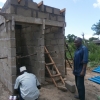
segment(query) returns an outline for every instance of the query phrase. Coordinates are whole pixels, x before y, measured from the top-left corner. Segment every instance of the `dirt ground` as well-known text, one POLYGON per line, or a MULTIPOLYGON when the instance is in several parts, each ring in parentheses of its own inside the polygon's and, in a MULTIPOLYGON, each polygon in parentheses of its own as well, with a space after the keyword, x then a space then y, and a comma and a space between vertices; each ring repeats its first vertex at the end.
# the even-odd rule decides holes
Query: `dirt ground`
MULTIPOLYGON (((64 92, 60 90, 57 89, 53 84, 49 83, 48 82, 45 86, 44 84, 40 91, 40 99, 38 100, 76 100, 74 97, 75 94, 77 94, 77 92, 75 93, 71 93, 70 91, 64 92)), ((97 100, 97 95, 99 95, 100 97, 100 85, 95 83, 88 80, 88 78, 95 76, 100 75, 100 74, 98 74, 88 70, 85 78, 85 82, 86 94, 86 100, 97 100)), ((2 83, 0 83, 0 100, 8 100, 8 98, 10 94, 8 90, 4 87, 2 83)), ((67 69, 67 74, 66 79, 72 82, 74 82, 74 77, 70 68, 67 69)))

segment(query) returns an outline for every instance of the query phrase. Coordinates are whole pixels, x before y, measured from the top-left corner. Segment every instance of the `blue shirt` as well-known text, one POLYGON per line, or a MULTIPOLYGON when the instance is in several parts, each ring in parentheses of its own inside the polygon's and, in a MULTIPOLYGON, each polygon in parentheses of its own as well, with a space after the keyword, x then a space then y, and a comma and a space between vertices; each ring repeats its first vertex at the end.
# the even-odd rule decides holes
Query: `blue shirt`
POLYGON ((88 50, 85 46, 81 45, 75 52, 74 57, 74 67, 73 74, 77 76, 80 76, 80 74, 83 68, 83 64, 87 64, 88 62, 88 50))

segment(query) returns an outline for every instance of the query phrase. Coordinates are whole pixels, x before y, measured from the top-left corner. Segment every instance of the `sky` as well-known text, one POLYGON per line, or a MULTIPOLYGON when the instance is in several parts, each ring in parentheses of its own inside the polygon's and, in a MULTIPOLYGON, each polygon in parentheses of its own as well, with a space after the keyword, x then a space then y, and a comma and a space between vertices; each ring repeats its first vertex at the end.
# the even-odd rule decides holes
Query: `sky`
MULTIPOLYGON (((61 9, 66 8, 66 21, 67 25, 65 29, 65 35, 67 36, 69 34, 73 34, 79 37, 83 37, 82 36, 83 31, 85 35, 84 35, 86 39, 91 38, 89 37, 93 37, 94 31, 91 30, 92 25, 97 23, 98 21, 99 23, 100 17, 100 0, 43 0, 44 4, 49 6, 61 9)), ((0 0, 0 7, 2 7, 6 0, 0 0)), ((32 0, 35 2, 39 3, 42 0, 32 0)), ((94 36, 97 37, 99 36, 94 36)))

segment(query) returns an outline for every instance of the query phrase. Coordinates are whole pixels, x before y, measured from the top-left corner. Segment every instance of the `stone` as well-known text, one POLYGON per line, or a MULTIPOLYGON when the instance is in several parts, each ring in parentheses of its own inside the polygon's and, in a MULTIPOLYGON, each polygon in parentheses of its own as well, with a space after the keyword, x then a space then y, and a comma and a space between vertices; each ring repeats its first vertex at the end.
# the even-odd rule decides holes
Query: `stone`
POLYGON ((66 92, 67 90, 68 89, 64 86, 58 86, 58 89, 63 91, 66 92))
POLYGON ((76 91, 75 84, 73 84, 73 83, 69 81, 65 81, 65 86, 70 92, 75 93, 76 91))

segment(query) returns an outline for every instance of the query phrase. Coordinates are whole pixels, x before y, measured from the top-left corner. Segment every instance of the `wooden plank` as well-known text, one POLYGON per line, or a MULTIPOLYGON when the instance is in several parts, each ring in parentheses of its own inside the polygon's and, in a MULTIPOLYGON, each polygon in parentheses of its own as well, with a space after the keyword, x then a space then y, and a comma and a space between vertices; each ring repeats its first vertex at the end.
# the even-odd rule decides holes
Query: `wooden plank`
POLYGON ((60 9, 60 13, 62 13, 66 11, 66 8, 65 8, 61 10, 60 9))
POLYGON ((47 69, 51 78, 57 88, 57 85, 54 79, 53 77, 52 79, 52 75, 47 65, 46 67, 47 69))
POLYGON ((18 4, 19 3, 23 0, 18 0, 18 4))
MULTIPOLYGON (((55 77, 59 76, 63 84, 65 84, 65 83, 62 77, 60 72, 59 71, 52 58, 50 54, 48 54, 49 57, 52 63, 54 63, 52 67, 54 67, 57 73, 56 75, 50 75, 52 78, 55 77)), ((49 52, 45 46, 44 48, 47 53, 49 53, 49 52)))
POLYGON ((39 8, 42 4, 43 6, 43 2, 42 0, 39 4, 38 2, 38 6, 39 8))

